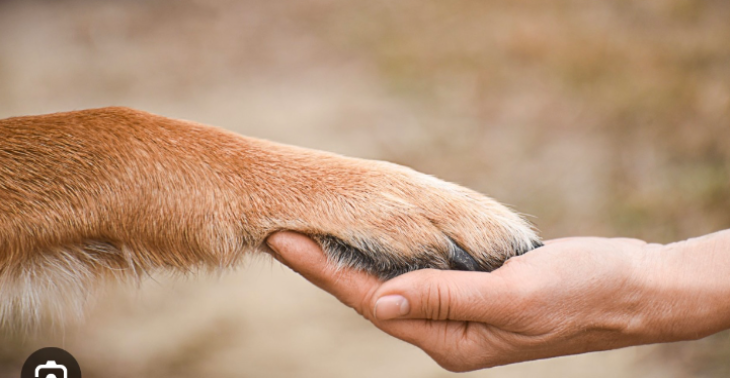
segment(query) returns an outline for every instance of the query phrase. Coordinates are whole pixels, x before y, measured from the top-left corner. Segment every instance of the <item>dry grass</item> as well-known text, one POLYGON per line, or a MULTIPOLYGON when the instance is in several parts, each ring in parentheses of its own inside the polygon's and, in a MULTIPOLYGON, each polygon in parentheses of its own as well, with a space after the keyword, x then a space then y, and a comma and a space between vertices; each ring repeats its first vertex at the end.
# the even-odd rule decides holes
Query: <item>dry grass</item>
MULTIPOLYGON (((259 1, 157 1, 142 2, 0 1, 0 117, 119 104, 227 127, 246 134, 354 155, 396 161, 479 190, 530 214, 546 238, 574 235, 633 236, 656 242, 669 242, 730 227, 730 4, 721 0, 573 1, 372 1, 356 3, 321 0, 259 1)), ((0 344, 0 375, 11 375, 28 352, 39 345, 58 342, 80 357, 85 377, 194 376, 449 376, 414 348, 384 336, 348 310, 287 271, 255 263, 250 268, 221 279, 195 278, 145 283, 139 297, 116 289, 93 310, 88 326, 25 342, 5 340, 0 344)), ((730 368, 730 338, 724 333, 701 341, 658 347, 645 347, 544 361, 473 373, 477 376, 597 376, 726 377, 730 368)))

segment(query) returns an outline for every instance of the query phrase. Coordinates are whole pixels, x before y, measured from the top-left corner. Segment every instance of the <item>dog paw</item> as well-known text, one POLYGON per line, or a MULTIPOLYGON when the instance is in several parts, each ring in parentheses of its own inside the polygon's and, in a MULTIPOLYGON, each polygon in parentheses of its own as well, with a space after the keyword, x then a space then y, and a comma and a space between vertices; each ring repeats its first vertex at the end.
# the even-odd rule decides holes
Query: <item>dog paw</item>
POLYGON ((338 265, 356 268, 386 279, 414 270, 427 268, 475 271, 491 271, 499 267, 510 257, 520 255, 542 245, 535 231, 527 221, 497 202, 472 190, 390 163, 347 159, 351 161, 344 170, 329 170, 349 173, 320 178, 318 185, 326 189, 315 191, 314 202, 299 219, 307 219, 307 227, 295 221, 286 228, 301 232, 317 241, 330 259, 338 265))

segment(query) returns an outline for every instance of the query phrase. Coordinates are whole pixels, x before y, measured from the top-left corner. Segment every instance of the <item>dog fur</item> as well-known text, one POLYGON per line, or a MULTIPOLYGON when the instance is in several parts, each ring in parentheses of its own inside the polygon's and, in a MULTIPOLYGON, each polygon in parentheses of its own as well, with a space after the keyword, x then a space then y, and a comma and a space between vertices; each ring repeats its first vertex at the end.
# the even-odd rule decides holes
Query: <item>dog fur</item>
POLYGON ((249 138, 217 128, 120 107, 107 108, 0 120, 0 321, 4 326, 33 325, 49 313, 55 318, 82 311, 85 302, 99 283, 110 278, 140 277, 159 268, 187 272, 201 268, 234 267, 247 251, 261 249, 267 236, 279 230, 294 230, 315 239, 334 263, 361 269, 385 279, 414 269, 429 268, 491 271, 508 259, 542 245, 528 222, 498 203, 478 193, 395 164, 352 158, 249 138))

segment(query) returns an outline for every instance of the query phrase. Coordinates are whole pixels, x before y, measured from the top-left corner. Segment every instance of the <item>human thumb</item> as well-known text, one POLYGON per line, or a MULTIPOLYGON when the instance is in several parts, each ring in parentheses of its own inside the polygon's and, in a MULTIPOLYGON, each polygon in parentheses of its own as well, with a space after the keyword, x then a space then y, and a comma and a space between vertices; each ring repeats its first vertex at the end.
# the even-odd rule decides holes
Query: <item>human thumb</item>
POLYGON ((373 297, 376 298, 372 312, 377 320, 408 319, 419 319, 489 322, 502 320, 514 302, 511 298, 515 296, 509 289, 502 278, 496 275, 482 272, 448 271, 426 269, 412 272, 397 277, 382 284, 373 297))

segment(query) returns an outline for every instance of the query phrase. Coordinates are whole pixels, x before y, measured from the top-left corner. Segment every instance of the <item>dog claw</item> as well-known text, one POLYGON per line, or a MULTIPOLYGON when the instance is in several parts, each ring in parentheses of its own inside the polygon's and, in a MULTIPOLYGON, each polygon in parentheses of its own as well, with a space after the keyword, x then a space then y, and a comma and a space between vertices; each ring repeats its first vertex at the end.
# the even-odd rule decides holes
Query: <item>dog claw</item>
POLYGON ((483 270, 475 259, 460 247, 454 243, 454 248, 450 257, 450 268, 454 270, 469 271, 479 271, 483 270))

